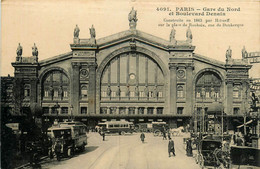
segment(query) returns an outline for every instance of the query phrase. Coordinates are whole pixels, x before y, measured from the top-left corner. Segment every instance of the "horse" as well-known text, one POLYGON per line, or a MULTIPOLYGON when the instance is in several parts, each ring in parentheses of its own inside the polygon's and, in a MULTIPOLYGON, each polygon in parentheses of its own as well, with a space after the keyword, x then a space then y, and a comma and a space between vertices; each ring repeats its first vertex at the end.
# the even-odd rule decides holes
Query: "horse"
POLYGON ((170 129, 170 133, 174 136, 180 136, 182 132, 184 129, 183 125, 182 127, 181 125, 180 127, 172 129, 170 129))

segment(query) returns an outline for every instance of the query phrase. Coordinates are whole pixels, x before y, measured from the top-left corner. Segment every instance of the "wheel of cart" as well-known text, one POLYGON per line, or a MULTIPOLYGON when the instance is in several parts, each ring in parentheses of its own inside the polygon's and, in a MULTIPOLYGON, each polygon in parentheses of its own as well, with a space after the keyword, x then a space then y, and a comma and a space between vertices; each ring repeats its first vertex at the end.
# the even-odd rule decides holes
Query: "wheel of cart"
POLYGON ((158 130, 154 130, 153 134, 154 136, 158 136, 162 135, 160 130, 156 129, 158 130))
POLYGON ((221 141, 208 139, 203 139, 199 142, 198 149, 198 162, 201 168, 209 168, 207 167, 214 168, 218 168, 220 165, 219 161, 216 157, 213 152, 217 150, 215 149, 221 149, 222 144, 221 141))

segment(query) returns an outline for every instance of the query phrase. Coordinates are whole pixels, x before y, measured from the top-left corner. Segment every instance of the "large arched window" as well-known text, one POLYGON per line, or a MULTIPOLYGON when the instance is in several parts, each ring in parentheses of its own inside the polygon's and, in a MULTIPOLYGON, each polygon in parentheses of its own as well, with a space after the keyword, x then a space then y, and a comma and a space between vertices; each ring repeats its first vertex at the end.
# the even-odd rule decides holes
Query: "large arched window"
POLYGON ((156 61, 147 55, 135 52, 126 52, 128 53, 123 53, 115 57, 109 61, 104 70, 101 77, 101 86, 100 90, 101 96, 101 100, 104 99, 109 100, 109 99, 113 100, 114 97, 119 97, 122 99, 127 99, 131 98, 131 100, 142 98, 151 100, 163 99, 164 95, 164 83, 165 79, 161 68, 156 61))
POLYGON ((195 92, 196 92, 195 96, 196 98, 211 99, 218 99, 221 95, 221 86, 222 82, 221 79, 218 74, 214 73, 216 72, 206 71, 208 72, 204 72, 199 75, 196 81, 195 88, 195 92))
POLYGON ((42 82, 42 98, 46 100, 53 100, 68 99, 69 84, 69 80, 66 74, 61 70, 54 70, 47 72, 44 76, 42 82))

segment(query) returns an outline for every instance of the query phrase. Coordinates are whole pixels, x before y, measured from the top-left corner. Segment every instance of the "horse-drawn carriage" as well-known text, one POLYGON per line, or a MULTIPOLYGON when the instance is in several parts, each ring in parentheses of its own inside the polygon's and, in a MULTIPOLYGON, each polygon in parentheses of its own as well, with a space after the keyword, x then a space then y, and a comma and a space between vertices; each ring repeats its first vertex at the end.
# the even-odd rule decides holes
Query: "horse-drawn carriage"
POLYGON ((222 143, 221 141, 209 139, 203 139, 199 142, 198 149, 198 153, 195 159, 196 159, 196 163, 198 163, 201 167, 202 168, 216 168, 220 167, 221 163, 218 158, 217 156, 217 152, 221 151, 222 143))

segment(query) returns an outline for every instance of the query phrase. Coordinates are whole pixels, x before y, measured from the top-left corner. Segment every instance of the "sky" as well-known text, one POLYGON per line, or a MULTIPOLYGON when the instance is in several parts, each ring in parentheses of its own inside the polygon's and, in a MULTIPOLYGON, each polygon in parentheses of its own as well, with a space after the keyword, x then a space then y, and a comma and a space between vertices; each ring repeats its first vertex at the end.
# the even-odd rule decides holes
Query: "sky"
MULTIPOLYGON (((202 19, 204 25, 206 20, 227 19, 233 24, 243 24, 243 27, 216 27, 216 22, 214 27, 191 27, 193 38, 193 45, 196 46, 195 53, 224 62, 226 50, 231 46, 233 59, 241 59, 241 51, 244 45, 248 52, 253 52, 260 51, 260 5, 259 1, 246 0, 234 1, 209 1, 159 0, 76 0, 72 1, 66 0, 59 0, 55 1, 47 0, 40 0, 36 1, 32 0, 3 0, 1 4, 1 63, 0 76, 6 76, 9 74, 13 77, 14 69, 11 65, 15 60, 18 43, 21 43, 23 50, 23 56, 31 56, 33 43, 35 43, 39 51, 39 60, 47 59, 60 54, 71 52, 70 45, 73 41, 73 31, 77 23, 80 29, 80 38, 90 38, 89 29, 93 23, 96 30, 96 37, 97 39, 129 29, 128 14, 133 6, 137 11, 137 29, 161 38, 168 40, 171 29, 171 27, 161 26, 157 26, 160 24, 165 24, 164 19, 183 19, 185 24, 188 18, 194 24, 194 19, 202 19), (205 9, 207 11, 215 9, 219 13, 218 8, 224 8, 226 16, 171 16, 169 12, 176 12, 177 8, 181 12, 195 12, 193 11, 183 11, 185 7, 191 10, 193 9, 202 11, 205 9), (239 9, 239 11, 226 12, 227 8, 239 9), (167 12, 167 7, 172 10, 167 12)), ((186 26, 176 26, 176 40, 186 40, 186 26)), ((249 76, 256 77, 260 77, 260 64, 254 66, 249 76)))

